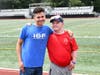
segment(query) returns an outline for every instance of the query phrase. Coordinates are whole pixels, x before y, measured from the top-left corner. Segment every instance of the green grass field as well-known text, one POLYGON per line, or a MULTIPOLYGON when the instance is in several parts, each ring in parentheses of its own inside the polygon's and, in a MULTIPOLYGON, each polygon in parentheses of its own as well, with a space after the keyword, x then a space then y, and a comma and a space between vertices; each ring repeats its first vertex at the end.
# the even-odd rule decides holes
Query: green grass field
MULTIPOLYGON (((100 75, 100 18, 68 18, 63 20, 65 20, 65 28, 66 30, 69 29, 73 31, 79 46, 78 57, 76 67, 74 71, 75 73, 79 73, 91 75, 100 75)), ((17 40, 18 37, 22 26, 24 26, 24 24, 31 22, 32 22, 34 21, 29 19, 21 20, 22 19, 16 20, 16 19, 14 20, 0 20, 0 67, 11 68, 18 68, 17 58, 15 49, 17 40)), ((49 70, 49 60, 47 56, 47 53, 46 55, 44 67, 44 70, 47 71, 49 70)), ((47 19, 46 24, 50 25, 49 21, 47 19)))

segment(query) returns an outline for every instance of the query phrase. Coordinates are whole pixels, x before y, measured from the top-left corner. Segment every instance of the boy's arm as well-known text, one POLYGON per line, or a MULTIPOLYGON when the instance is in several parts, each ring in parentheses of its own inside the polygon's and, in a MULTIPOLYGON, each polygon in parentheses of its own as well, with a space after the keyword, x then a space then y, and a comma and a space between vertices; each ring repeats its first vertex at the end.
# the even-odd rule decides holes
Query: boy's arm
POLYGON ((72 47, 73 50, 71 54, 72 59, 68 67, 70 71, 71 70, 74 69, 76 63, 77 55, 77 51, 78 47, 76 42, 72 31, 71 30, 67 30, 70 36, 72 42, 73 39, 74 44, 71 46, 74 46, 74 50, 72 47))
POLYGON ((18 58, 18 60, 20 71, 21 69, 24 73, 24 67, 21 57, 21 53, 22 47, 21 49, 23 41, 23 40, 19 38, 16 45, 16 50, 18 58))
POLYGON ((74 51, 73 51, 71 55, 72 55, 72 59, 70 63, 74 66, 73 67, 72 70, 74 68, 76 63, 77 57, 77 50, 76 50, 74 51))
MULTIPOLYGON (((71 52, 73 53, 71 54, 72 56, 72 62, 75 63, 76 63, 77 54, 77 50, 71 52)), ((74 37, 73 32, 71 30, 67 30, 69 34, 71 39, 75 38, 74 37)))
POLYGON ((72 55, 72 61, 70 61, 74 64, 76 64, 77 54, 77 50, 75 51, 73 51, 71 55, 72 55))

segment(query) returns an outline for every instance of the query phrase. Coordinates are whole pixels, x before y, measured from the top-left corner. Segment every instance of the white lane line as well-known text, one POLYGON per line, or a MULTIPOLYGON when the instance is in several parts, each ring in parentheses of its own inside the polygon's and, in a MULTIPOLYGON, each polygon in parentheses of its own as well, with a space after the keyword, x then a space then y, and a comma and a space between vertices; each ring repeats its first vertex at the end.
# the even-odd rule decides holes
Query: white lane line
MULTIPOLYGON (((99 39, 100 39, 100 36, 75 36, 75 38, 84 38, 85 39, 89 38, 94 39, 92 38, 96 39, 94 38, 99 39)), ((16 36, 4 35, 0 35, 1 39, 3 37, 19 37, 15 35, 16 36)))

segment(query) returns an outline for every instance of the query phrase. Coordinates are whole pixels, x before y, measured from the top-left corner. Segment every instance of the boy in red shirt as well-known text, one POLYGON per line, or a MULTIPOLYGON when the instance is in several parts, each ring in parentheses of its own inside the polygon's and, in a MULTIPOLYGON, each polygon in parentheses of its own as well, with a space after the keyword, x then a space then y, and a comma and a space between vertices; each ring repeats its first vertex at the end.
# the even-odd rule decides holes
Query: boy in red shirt
POLYGON ((75 38, 70 36, 68 31, 65 31, 63 27, 64 27, 64 23, 62 17, 60 16, 53 16, 52 18, 51 16, 50 22, 52 23, 52 27, 54 31, 54 33, 50 35, 47 46, 48 50, 49 57, 51 62, 49 75, 72 75, 72 69, 74 69, 76 62, 77 52, 78 46, 75 40, 75 38))

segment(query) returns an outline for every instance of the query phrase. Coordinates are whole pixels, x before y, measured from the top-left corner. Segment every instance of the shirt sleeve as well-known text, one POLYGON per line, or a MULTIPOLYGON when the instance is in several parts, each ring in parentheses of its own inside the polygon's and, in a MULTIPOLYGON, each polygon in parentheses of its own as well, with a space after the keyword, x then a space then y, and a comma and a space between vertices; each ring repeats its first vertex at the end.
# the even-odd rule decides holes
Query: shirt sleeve
POLYGON ((49 34, 52 34, 53 32, 53 31, 49 26, 49 34))
POLYGON ((20 39, 25 40, 26 36, 26 26, 24 26, 21 31, 19 37, 20 39))
POLYGON ((71 45, 72 51, 74 51, 78 50, 78 45, 74 37, 71 39, 71 45))

